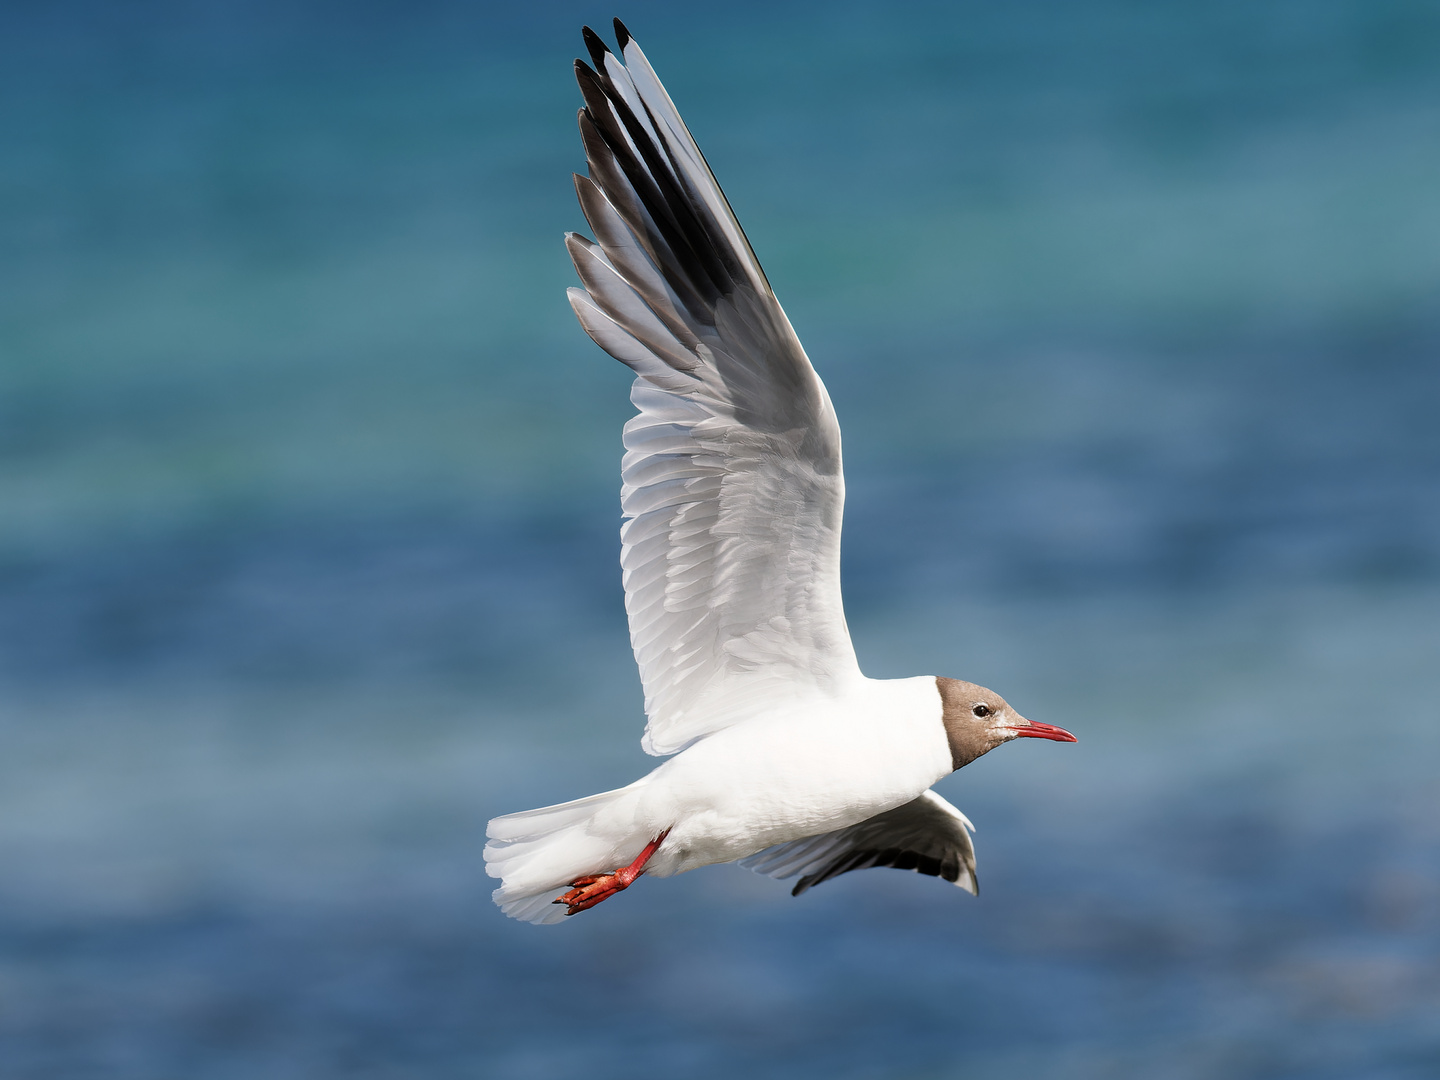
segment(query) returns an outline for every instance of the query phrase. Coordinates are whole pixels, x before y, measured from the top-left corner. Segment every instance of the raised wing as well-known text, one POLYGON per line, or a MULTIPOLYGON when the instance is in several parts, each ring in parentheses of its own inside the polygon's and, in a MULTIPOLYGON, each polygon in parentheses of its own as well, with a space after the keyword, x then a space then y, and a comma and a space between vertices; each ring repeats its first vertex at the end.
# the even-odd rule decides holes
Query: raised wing
POLYGON ((839 428, 830 402, 709 167, 639 47, 616 19, 623 65, 587 27, 584 36, 595 67, 575 61, 585 106, 578 115, 590 176, 575 178, 578 197, 598 244, 569 233, 566 243, 585 288, 568 291, 581 325, 599 345, 637 374, 630 398, 640 412, 624 428, 622 566, 631 637, 645 692, 647 753, 669 754, 790 694, 832 693, 859 673, 843 615, 839 578, 839 544, 844 493, 839 428))
POLYGON ((969 832, 974 828, 962 813, 934 792, 927 790, 919 798, 847 828, 769 848, 740 861, 739 865, 780 880, 802 874, 791 894, 797 896, 815 885, 849 871, 873 867, 891 867, 941 877, 976 895, 978 891, 974 851, 969 832))

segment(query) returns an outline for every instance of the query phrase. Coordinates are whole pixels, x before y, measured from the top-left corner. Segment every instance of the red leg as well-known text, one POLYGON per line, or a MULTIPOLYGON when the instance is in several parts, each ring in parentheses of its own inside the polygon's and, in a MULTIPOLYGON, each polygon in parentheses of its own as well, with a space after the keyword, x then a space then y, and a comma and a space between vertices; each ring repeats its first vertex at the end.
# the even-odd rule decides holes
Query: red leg
POLYGON ((628 888, 643 872, 645 866, 671 831, 667 829, 647 845, 631 864, 614 872, 581 877, 571 882, 572 887, 570 891, 555 899, 552 903, 568 905, 567 916, 592 907, 618 892, 628 888))

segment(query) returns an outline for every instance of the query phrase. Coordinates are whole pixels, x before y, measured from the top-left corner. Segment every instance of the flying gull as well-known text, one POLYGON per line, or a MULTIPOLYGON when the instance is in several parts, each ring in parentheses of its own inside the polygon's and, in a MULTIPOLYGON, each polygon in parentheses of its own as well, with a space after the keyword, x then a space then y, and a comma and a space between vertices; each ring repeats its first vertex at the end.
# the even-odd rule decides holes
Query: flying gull
POLYGON ((578 117, 590 175, 575 177, 576 193, 596 241, 568 233, 566 244, 584 288, 569 289, 570 303, 589 337, 636 374, 630 397, 638 412, 624 427, 622 563, 626 607, 648 720, 642 748, 667 760, 631 785, 578 800, 495 818, 487 826, 486 871, 503 882, 492 896, 506 915, 547 924, 595 906, 646 874, 663 877, 730 860, 775 878, 799 877, 794 894, 850 870, 884 865, 944 878, 973 893, 977 890, 970 821, 929 787, 944 776, 1018 736, 1075 742, 1062 728, 1026 720, 995 692, 963 680, 931 676, 876 681, 861 674, 847 629, 840 589, 840 535, 844 493, 839 426, 833 407, 714 176, 638 44, 616 19, 622 62, 588 26, 582 31, 593 66, 574 62, 585 105, 578 117))

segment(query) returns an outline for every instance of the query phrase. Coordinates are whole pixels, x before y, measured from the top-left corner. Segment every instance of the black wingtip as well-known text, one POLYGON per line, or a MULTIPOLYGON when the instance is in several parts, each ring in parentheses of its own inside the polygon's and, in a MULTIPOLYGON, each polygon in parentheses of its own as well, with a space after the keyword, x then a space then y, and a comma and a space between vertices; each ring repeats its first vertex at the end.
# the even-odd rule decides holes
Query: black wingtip
POLYGON ((625 25, 618 17, 613 19, 617 42, 622 52, 628 44, 632 37, 625 25))
POLYGON ((587 25, 582 27, 582 35, 589 54, 597 70, 603 70, 605 63, 604 58, 611 53, 609 48, 599 36, 587 25))

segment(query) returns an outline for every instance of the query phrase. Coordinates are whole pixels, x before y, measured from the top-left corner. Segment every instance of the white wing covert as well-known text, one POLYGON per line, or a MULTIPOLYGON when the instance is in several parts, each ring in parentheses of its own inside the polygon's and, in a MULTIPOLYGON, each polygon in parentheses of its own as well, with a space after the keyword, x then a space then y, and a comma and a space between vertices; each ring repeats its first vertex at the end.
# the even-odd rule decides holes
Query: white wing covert
POLYGON ((632 642, 645 692, 647 753, 667 755, 750 714, 750 705, 793 693, 833 693, 859 674, 843 614, 839 577, 839 544, 844 494, 839 429, 833 408, 708 165, 635 41, 616 19, 623 65, 587 27, 585 38, 594 66, 575 61, 585 105, 578 115, 590 176, 575 176, 577 195, 597 242, 569 233, 566 243, 585 289, 569 289, 570 301, 584 329, 602 348, 636 372, 631 399, 639 411, 624 428, 622 568, 632 642))
POLYGON ((941 877, 974 894, 978 893, 974 851, 970 836, 973 826, 960 811, 930 789, 918 798, 847 828, 771 847, 739 861, 739 865, 779 880, 801 875, 791 894, 797 896, 815 885, 849 871, 873 867, 891 867, 941 877))

